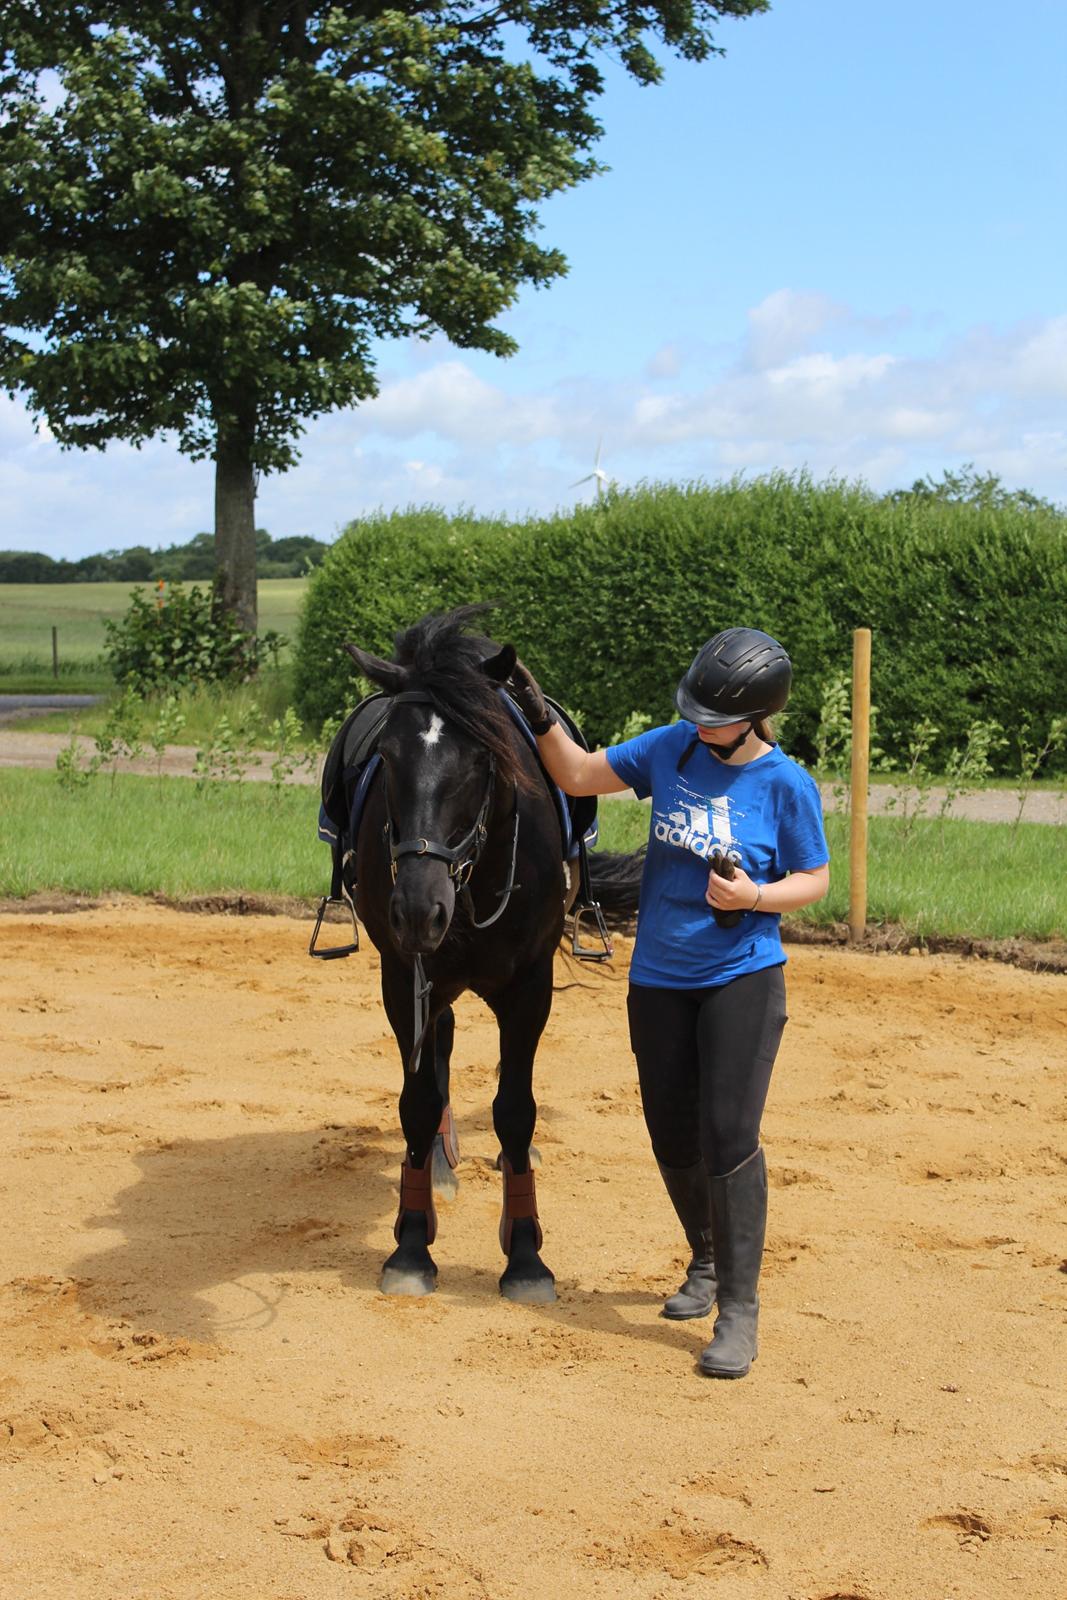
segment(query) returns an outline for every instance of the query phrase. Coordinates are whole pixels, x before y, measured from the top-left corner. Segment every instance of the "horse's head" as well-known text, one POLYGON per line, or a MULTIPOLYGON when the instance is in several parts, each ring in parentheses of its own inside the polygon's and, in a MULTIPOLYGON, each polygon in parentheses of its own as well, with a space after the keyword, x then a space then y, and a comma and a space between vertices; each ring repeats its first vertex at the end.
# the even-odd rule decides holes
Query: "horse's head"
POLYGON ((515 667, 515 649, 497 647, 460 631, 477 608, 465 607, 444 617, 430 617, 398 637, 396 659, 390 663, 348 644, 345 648, 367 678, 395 698, 378 743, 385 776, 394 885, 389 907, 390 930, 399 949, 410 956, 437 950, 451 925, 457 893, 477 862, 491 824, 498 785, 513 782, 517 776, 508 714, 496 690, 515 667))

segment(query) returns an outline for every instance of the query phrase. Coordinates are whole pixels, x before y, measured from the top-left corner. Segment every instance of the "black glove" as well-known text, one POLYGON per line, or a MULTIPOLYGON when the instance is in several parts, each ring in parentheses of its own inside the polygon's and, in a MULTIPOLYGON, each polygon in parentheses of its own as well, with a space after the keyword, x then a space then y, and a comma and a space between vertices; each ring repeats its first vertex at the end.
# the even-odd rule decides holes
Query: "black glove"
MULTIPOLYGON (((735 864, 726 852, 716 849, 710 853, 708 859, 712 872, 728 881, 734 880, 735 874, 735 864)), ((712 906, 712 910, 717 925, 723 928, 731 928, 737 925, 745 913, 741 910, 725 911, 712 906)))
POLYGON ((534 734, 538 736, 545 734, 556 720, 536 680, 521 661, 517 660, 507 684, 508 691, 527 721, 534 734))

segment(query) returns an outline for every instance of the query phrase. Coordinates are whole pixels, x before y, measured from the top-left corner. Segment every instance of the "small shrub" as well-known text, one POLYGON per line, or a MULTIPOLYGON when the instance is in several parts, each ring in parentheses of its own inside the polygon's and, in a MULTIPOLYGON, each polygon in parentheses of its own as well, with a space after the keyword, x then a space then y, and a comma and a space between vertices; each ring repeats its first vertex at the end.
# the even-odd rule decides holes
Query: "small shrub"
POLYGON ((160 705, 156 722, 147 738, 147 742, 156 757, 157 779, 162 780, 162 764, 167 746, 176 742, 186 722, 185 712, 181 710, 177 694, 171 694, 164 697, 160 705))
POLYGON ((1052 754, 1061 750, 1067 745, 1067 717, 1053 717, 1045 734, 1038 733, 1035 737, 1031 724, 1027 721, 1019 727, 1016 737, 1020 761, 1017 789, 1018 807, 1013 827, 1017 830, 1023 814, 1027 798, 1038 771, 1052 754))
POLYGON ((992 773, 992 756, 1007 743, 997 722, 977 720, 968 730, 965 744, 950 751, 944 766, 944 792, 938 812, 938 818, 944 822, 955 802, 979 789, 992 773))
POLYGON ((99 754, 93 756, 83 764, 80 743, 76 734, 72 732, 68 744, 59 751, 56 760, 57 777, 60 787, 68 793, 80 793, 86 789, 90 781, 99 772, 100 762, 99 754))
POLYGON ((197 751, 194 769, 197 791, 202 794, 210 785, 230 781, 240 786, 256 759, 255 751, 261 732, 259 708, 253 700, 233 722, 225 712, 220 716, 210 737, 197 751))
POLYGON ((284 640, 273 629, 253 638, 235 627, 215 588, 204 589, 194 584, 189 590, 174 582, 158 597, 150 597, 141 587, 133 590, 125 615, 118 621, 107 620, 105 655, 116 681, 145 693, 160 688, 251 679, 269 657, 275 662, 284 640))
POLYGON ((318 751, 302 748, 303 726, 292 707, 287 707, 282 717, 274 719, 267 731, 268 746, 275 753, 271 766, 271 791, 277 800, 286 781, 296 772, 305 768, 312 771, 318 760, 318 751))
POLYGON ((929 756, 940 730, 930 719, 923 717, 914 727, 907 745, 908 764, 901 783, 894 786, 894 790, 886 802, 887 813, 898 809, 903 826, 900 837, 906 843, 910 838, 916 823, 927 811, 936 779, 929 763, 929 756))
POLYGON ((102 766, 110 765, 113 788, 119 760, 133 760, 144 750, 141 738, 141 707, 137 694, 128 686, 121 697, 110 706, 105 724, 95 739, 98 764, 102 766))

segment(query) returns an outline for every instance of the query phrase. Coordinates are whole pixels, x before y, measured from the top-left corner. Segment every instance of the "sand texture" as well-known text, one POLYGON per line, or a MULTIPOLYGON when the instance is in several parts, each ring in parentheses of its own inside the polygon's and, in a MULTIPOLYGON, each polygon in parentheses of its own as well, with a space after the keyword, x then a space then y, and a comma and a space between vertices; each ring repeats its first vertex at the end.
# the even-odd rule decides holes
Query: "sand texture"
POLYGON ((772 1189, 759 1361, 744 1382, 708 1382, 694 1368, 710 1324, 663 1322, 658 1303, 676 1285, 685 1250, 648 1150, 624 1027, 625 950, 611 971, 558 966, 560 988, 537 1067, 540 1210, 560 1300, 550 1308, 505 1304, 497 1292, 499 1186, 490 1116, 497 1050, 490 1016, 476 1000, 460 1002, 453 1089, 462 1152, 459 1198, 441 1208, 438 1293, 426 1300, 387 1300, 377 1291, 378 1266, 391 1247, 401 1143, 395 1103, 402 1073, 380 1003, 374 952, 331 964, 307 961, 308 924, 281 918, 208 918, 128 902, 82 914, 1 917, 0 1594, 7 1600, 510 1600, 531 1595, 752 1600, 1052 1600, 1067 1593, 1067 1105, 1067 987, 1062 978, 960 959, 793 949, 788 970, 791 1016, 764 1126, 772 1189))

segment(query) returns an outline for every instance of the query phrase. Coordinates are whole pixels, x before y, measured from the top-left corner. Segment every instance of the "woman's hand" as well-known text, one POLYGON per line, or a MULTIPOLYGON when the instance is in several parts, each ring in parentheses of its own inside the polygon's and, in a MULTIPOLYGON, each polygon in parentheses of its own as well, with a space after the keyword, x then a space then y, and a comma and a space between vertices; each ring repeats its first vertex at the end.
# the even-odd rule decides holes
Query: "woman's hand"
POLYGON ((735 876, 729 880, 721 876, 713 870, 710 872, 705 897, 708 904, 718 911, 749 911, 754 909, 758 896, 758 886, 740 866, 735 866, 735 876))
POLYGON ((555 719, 543 696, 540 686, 521 660, 517 660, 506 687, 536 736, 542 736, 550 730, 555 719))

